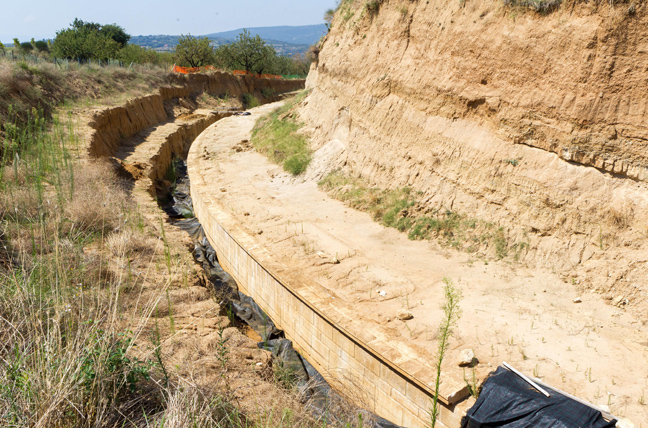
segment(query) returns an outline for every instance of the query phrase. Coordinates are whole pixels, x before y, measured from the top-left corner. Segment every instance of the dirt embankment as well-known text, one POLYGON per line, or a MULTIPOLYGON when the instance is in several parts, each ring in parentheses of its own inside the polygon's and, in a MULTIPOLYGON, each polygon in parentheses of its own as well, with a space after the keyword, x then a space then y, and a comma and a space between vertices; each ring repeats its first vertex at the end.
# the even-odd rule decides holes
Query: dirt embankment
POLYGON ((447 210, 503 226, 509 247, 518 244, 520 260, 528 265, 548 267, 562 274, 578 287, 603 294, 617 305, 628 305, 645 317, 646 298, 648 215, 648 68, 648 6, 620 3, 611 8, 607 2, 564 2, 558 10, 545 15, 504 6, 500 0, 457 1, 453 0, 390 0, 373 12, 361 1, 346 1, 340 8, 306 84, 312 91, 301 113, 309 128, 316 151, 341 153, 346 170, 384 188, 409 186, 421 193, 425 211, 447 210))
MULTIPOLYGON (((90 125, 94 130, 90 138, 89 154, 94 157, 113 156, 119 148, 122 141, 150 127, 174 118, 179 110, 183 113, 190 113, 197 108, 196 97, 204 93, 214 96, 241 99, 247 94, 254 96, 261 103, 277 100, 279 94, 303 88, 304 84, 303 80, 282 80, 260 79, 249 76, 235 76, 230 73, 217 73, 206 75, 201 74, 172 76, 173 86, 160 87, 159 93, 133 99, 120 106, 100 109, 93 113, 90 125)), ((189 133, 195 138, 211 121, 196 133, 189 133)))
POLYGON ((88 154, 92 157, 109 157, 117 163, 122 174, 129 178, 141 181, 151 194, 155 193, 155 182, 163 178, 174 157, 185 157, 192 141, 207 127, 218 120, 232 114, 239 109, 232 105, 245 105, 245 99, 255 99, 260 104, 281 99, 281 94, 303 88, 304 80, 287 81, 255 78, 250 76, 237 76, 219 72, 207 75, 200 74, 171 76, 172 86, 160 87, 158 93, 132 99, 119 106, 99 108, 89 114, 89 139, 88 154))

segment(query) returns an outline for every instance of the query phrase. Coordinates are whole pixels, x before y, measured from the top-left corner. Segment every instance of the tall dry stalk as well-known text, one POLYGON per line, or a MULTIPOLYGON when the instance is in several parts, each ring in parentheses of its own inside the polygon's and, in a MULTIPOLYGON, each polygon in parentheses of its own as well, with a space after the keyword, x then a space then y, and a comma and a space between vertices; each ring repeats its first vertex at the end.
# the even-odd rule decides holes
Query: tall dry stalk
POLYGON ((446 354, 452 334, 461 314, 459 303, 461 296, 460 290, 456 289, 450 278, 443 278, 445 284, 444 289, 445 303, 443 307, 444 312, 444 316, 439 327, 439 340, 435 364, 436 376, 434 394, 432 401, 432 407, 430 411, 430 427, 435 428, 439 413, 438 400, 442 367, 442 364, 446 354))

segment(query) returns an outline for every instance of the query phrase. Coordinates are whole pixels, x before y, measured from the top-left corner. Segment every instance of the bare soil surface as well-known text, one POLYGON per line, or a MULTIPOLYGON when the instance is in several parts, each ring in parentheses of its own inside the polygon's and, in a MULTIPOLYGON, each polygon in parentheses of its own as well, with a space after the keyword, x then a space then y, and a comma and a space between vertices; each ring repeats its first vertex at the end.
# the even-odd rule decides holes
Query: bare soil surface
POLYGON ((249 250, 269 254, 294 277, 308 278, 305 284, 317 283, 310 292, 327 297, 326 313, 408 372, 431 384, 434 379, 433 366, 438 326, 442 316, 444 277, 449 279, 463 292, 462 314, 451 343, 451 350, 443 365, 445 390, 462 387, 473 371, 457 366, 462 349, 472 348, 479 362, 474 369, 477 378, 482 379, 504 360, 525 373, 597 405, 609 406, 613 414, 639 422, 648 420, 648 406, 644 405, 648 391, 648 328, 623 309, 612 305, 599 294, 582 292, 573 284, 564 282, 557 273, 512 262, 474 260, 470 255, 442 247, 434 242, 410 241, 406 235, 375 223, 367 214, 353 210, 319 190, 315 180, 295 179, 241 142, 250 139, 251 129, 258 118, 281 105, 276 103, 251 110, 252 115, 226 118, 208 128, 196 141, 191 149, 201 153, 197 166, 219 206, 212 208, 230 213, 247 233, 255 237, 258 247, 249 250), (407 321, 398 320, 397 315, 402 310, 410 311, 414 318, 407 321))

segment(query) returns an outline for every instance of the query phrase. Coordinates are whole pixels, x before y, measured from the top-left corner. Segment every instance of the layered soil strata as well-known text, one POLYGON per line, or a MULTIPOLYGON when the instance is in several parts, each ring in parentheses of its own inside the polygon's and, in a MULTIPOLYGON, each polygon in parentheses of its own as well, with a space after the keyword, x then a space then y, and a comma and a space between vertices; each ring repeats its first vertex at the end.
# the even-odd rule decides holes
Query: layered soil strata
MULTIPOLYGON (((631 310, 643 323, 647 322, 648 240, 648 116, 648 70, 645 66, 648 50, 648 7, 637 5, 568 1, 552 13, 541 15, 522 8, 509 8, 498 0, 460 2, 453 0, 403 1, 383 2, 372 12, 363 1, 343 1, 306 84, 312 91, 300 114, 313 138, 313 149, 326 152, 338 146, 336 158, 318 172, 322 176, 337 166, 382 188, 410 187, 421 193, 423 212, 450 211, 488 222, 504 228, 509 249, 516 245, 526 248, 518 257, 527 266, 541 266, 557 272, 568 282, 631 310)), ((480 248, 475 255, 485 257, 490 250, 480 248)))

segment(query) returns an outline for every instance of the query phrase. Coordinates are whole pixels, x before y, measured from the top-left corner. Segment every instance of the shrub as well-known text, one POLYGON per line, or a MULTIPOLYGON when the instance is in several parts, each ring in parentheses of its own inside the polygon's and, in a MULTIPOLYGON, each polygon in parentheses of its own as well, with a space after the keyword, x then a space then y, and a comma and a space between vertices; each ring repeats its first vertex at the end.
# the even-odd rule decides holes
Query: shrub
POLYGON ((249 93, 246 93, 242 95, 242 102, 245 109, 251 108, 258 107, 260 104, 259 100, 253 95, 249 93))
POLYGON ((34 48, 34 46, 29 42, 24 42, 20 44, 20 49, 21 53, 26 54, 27 54, 31 53, 34 48))
POLYGON ((75 19, 69 28, 61 30, 56 33, 56 37, 52 46, 52 52, 56 57, 63 58, 87 60, 90 59, 96 59, 104 61, 115 58, 119 50, 126 45, 130 37, 122 28, 114 24, 106 25, 75 19))
POLYGON ((380 7, 384 0, 368 0, 365 6, 368 12, 373 15, 378 13, 380 7))
POLYGON ((36 49, 40 52, 49 52, 49 46, 47 42, 43 40, 39 40, 41 41, 35 41, 33 44, 36 49))

